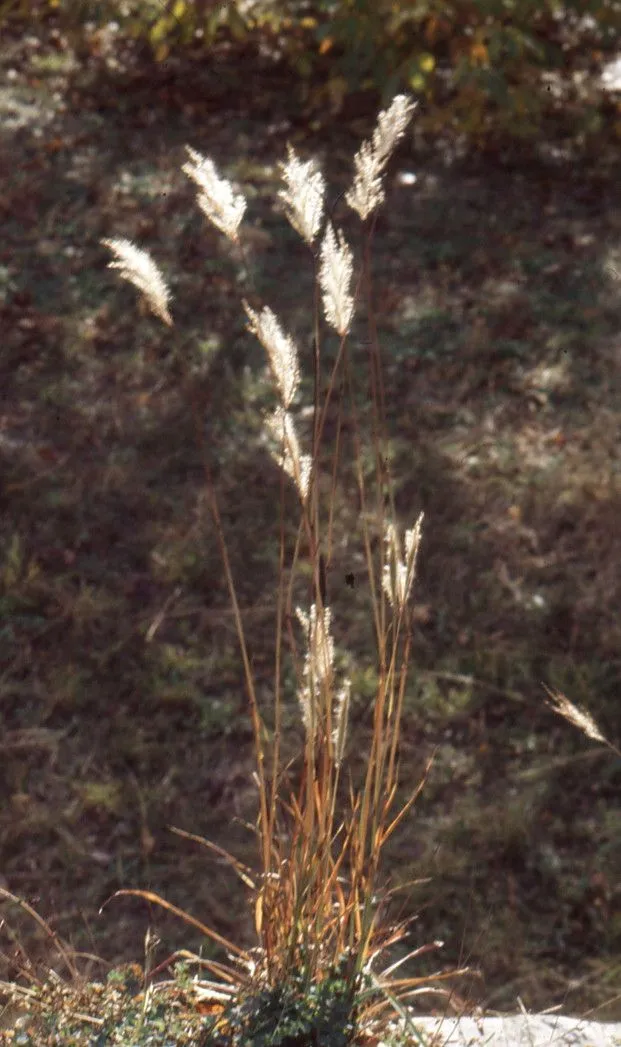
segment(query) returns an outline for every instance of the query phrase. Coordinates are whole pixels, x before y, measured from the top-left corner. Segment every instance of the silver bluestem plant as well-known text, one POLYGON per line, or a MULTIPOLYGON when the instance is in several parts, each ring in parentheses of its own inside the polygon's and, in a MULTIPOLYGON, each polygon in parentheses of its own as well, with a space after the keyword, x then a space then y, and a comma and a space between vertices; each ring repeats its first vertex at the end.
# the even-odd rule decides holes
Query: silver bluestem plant
MULTIPOLYGON (((357 1034, 374 1033, 415 994, 431 991, 430 983, 449 976, 443 972, 430 977, 394 977, 398 964, 376 971, 378 960, 407 933, 409 922, 385 925, 385 903, 390 893, 381 889, 381 857, 386 843, 409 811, 424 783, 428 766, 406 802, 397 807, 399 738, 413 623, 409 607, 422 531, 422 515, 406 531, 403 543, 391 498, 388 512, 382 490, 376 493, 376 513, 370 513, 353 404, 361 531, 372 595, 377 651, 378 686, 374 701, 372 737, 363 782, 341 802, 352 681, 336 671, 331 607, 327 605, 324 573, 332 541, 333 515, 319 498, 320 450, 326 415, 337 375, 347 378, 346 344, 367 272, 355 279, 354 253, 341 230, 324 218, 325 181, 315 162, 301 160, 290 146, 281 170, 283 185, 280 195, 289 222, 311 249, 322 313, 313 317, 315 364, 319 369, 324 326, 336 332, 340 347, 321 403, 316 379, 311 446, 305 448, 297 426, 295 405, 300 387, 299 353, 295 341, 269 306, 242 302, 250 331, 264 347, 273 377, 277 404, 263 421, 272 455, 297 492, 300 514, 298 553, 305 546, 312 566, 313 596, 309 607, 288 615, 290 595, 282 572, 276 619, 277 654, 274 728, 269 736, 260 713, 240 611, 210 470, 206 464, 207 486, 239 636, 254 733, 258 803, 259 871, 250 870, 210 841, 203 844, 227 858, 252 894, 257 948, 245 949, 185 914, 186 918, 228 951, 228 962, 207 964, 219 980, 209 991, 232 1003, 295 979, 308 988, 338 970, 350 989, 357 1034), (285 625, 297 618, 303 631, 305 655, 298 667, 298 699, 305 736, 301 780, 297 791, 286 785, 281 756, 282 696, 280 670, 285 625)), ((390 158, 412 119, 415 103, 401 94, 380 114, 371 140, 364 142, 354 159, 354 178, 344 200, 363 222, 363 237, 371 238, 373 214, 384 199, 383 179, 390 158)), ((233 243, 243 247, 244 198, 201 154, 190 148, 182 171, 197 185, 199 207, 210 222, 233 243)), ((104 240, 115 257, 111 264, 143 294, 152 312, 167 324, 172 323, 166 281, 148 254, 126 240, 104 240)), ((379 350, 375 343, 369 360, 375 389, 375 461, 382 463, 381 431, 384 426, 379 350)), ((142 896, 177 911, 167 902, 149 892, 124 891, 142 896)), ((412 951, 406 960, 439 944, 430 943, 412 951)))

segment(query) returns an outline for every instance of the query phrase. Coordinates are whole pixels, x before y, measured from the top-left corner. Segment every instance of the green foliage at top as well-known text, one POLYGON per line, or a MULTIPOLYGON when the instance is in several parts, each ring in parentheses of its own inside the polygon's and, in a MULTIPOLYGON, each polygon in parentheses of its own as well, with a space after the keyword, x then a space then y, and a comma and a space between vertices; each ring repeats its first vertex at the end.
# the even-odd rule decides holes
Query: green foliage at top
MULTIPOLYGON (((602 94, 593 86, 606 55, 614 51, 621 31, 621 6, 608 0, 476 0, 124 0, 76 0, 69 5, 57 0, 6 0, 0 4, 0 22, 13 15, 33 17, 54 10, 75 37, 88 24, 99 26, 113 18, 127 35, 145 42, 159 63, 178 50, 209 48, 223 38, 254 44, 286 60, 297 75, 302 97, 315 111, 338 113, 354 91, 379 90, 384 101, 403 89, 414 92, 427 103, 418 120, 419 127, 433 136, 451 127, 479 145, 492 134, 526 138, 539 134, 551 120, 578 136, 602 130, 602 94)), ((617 118, 612 130, 621 137, 621 121, 617 118)))
POLYGON ((427 100, 426 111, 418 118, 432 135, 452 126, 478 141, 494 130, 527 137, 540 131, 542 119, 558 110, 560 102, 573 120, 592 126, 594 100, 583 86, 586 76, 595 72, 605 53, 615 47, 621 27, 621 9, 605 0, 570 0, 564 5, 554 0, 375 0, 317 0, 315 24, 310 31, 316 46, 311 63, 303 54, 297 68, 311 77, 318 55, 329 59, 329 75, 320 93, 337 110, 350 91, 374 87, 386 97, 405 87, 427 100))

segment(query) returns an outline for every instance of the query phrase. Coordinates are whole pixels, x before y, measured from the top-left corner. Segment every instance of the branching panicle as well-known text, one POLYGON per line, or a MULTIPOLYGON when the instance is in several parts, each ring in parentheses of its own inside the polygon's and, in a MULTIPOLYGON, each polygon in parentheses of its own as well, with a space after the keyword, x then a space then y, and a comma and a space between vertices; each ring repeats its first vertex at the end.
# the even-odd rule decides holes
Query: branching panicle
POLYGON ((397 144, 403 135, 411 119, 416 106, 407 96, 397 95, 387 110, 380 113, 371 142, 364 142, 354 159, 355 174, 353 184, 346 196, 347 203, 364 221, 384 200, 382 177, 389 159, 397 144))
POLYGON ((302 503, 306 502, 309 493, 312 464, 311 458, 301 452, 292 416, 280 405, 273 413, 265 418, 264 424, 267 433, 275 445, 271 450, 272 455, 277 463, 294 482, 302 503))
POLYGON ((415 526, 406 532, 405 539, 405 559, 402 553, 400 539, 395 525, 391 523, 386 525, 385 532, 386 556, 383 569, 382 580, 383 588, 391 606, 396 612, 402 612, 410 596, 415 576, 417 555, 422 533, 423 513, 417 520, 415 526))
POLYGON ((350 291, 353 272, 353 255, 344 238, 343 234, 339 231, 337 240, 333 227, 329 225, 321 247, 320 260, 319 281, 322 292, 326 320, 342 337, 349 332, 354 310, 354 300, 350 291))
POLYGON ((347 735, 349 713, 351 693, 351 680, 346 679, 337 696, 336 702, 335 719, 335 725, 333 733, 333 743, 335 751, 335 759, 338 767, 343 760, 347 735))
POLYGON ((307 647, 306 665, 310 678, 318 684, 331 681, 333 672, 334 660, 334 644, 331 634, 331 609, 326 607, 319 611, 317 605, 313 604, 308 615, 299 608, 295 609, 298 619, 305 629, 308 638, 307 647))
POLYGON ((248 303, 244 302, 244 308, 249 321, 249 328, 256 336, 266 350, 272 371, 278 386, 281 399, 284 408, 290 407, 299 385, 300 375, 298 360, 298 351, 292 338, 283 332, 276 316, 267 306, 258 314, 248 303))

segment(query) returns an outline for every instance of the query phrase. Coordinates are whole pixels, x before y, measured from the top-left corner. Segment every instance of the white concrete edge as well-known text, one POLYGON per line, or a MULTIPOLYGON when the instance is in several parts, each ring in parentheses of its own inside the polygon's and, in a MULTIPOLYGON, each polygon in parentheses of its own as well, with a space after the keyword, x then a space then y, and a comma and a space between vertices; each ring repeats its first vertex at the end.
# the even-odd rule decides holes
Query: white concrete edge
POLYGON ((413 1016, 407 1023, 400 1022, 395 1024, 395 1032, 401 1032, 409 1044, 416 1047, 420 1032, 420 1047, 487 1047, 553 1047, 558 1044, 564 1047, 621 1047, 621 1022, 599 1022, 549 1014, 530 1015, 523 1014, 505 1017, 473 1018, 442 1018, 413 1016))

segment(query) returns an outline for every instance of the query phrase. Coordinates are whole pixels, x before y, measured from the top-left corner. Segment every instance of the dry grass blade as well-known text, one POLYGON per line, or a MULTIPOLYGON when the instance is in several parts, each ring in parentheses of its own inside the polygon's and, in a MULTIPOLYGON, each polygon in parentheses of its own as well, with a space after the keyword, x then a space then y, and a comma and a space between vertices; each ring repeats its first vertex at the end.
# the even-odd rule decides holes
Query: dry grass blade
POLYGON ((420 795, 425 785, 436 755, 434 752, 428 761, 422 778, 409 798, 390 823, 386 826, 382 836, 382 843, 384 843, 392 834, 416 801, 420 795))
POLYGON ((79 972, 68 950, 46 921, 26 902, 5 888, 0 887, 0 897, 11 901, 30 916, 44 932, 49 941, 51 941, 61 957, 72 978, 79 979, 79 972))
POLYGON ((170 826, 170 831, 182 838, 193 841, 210 850, 222 857, 230 864, 244 884, 252 890, 256 890, 256 886, 255 882, 251 877, 253 872, 245 865, 223 848, 212 842, 198 835, 170 826))
POLYGON ((118 890, 101 906, 100 913, 115 897, 126 896, 139 897, 163 908, 197 929, 203 934, 236 956, 246 961, 250 962, 250 957, 247 952, 219 934, 197 919, 155 893, 147 890, 126 888, 118 890))

